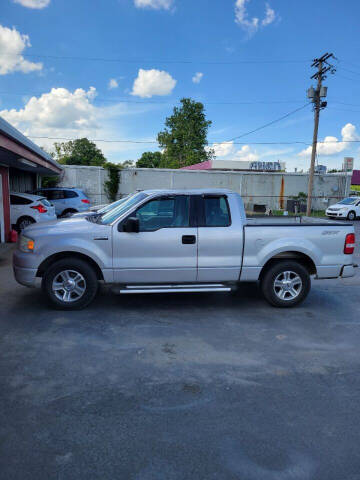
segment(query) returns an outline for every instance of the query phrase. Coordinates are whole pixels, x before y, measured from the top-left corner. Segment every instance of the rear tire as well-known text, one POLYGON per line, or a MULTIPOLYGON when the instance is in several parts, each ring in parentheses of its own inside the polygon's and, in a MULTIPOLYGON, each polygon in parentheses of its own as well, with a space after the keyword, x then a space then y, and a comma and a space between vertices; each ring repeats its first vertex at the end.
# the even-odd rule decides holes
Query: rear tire
POLYGON ((60 218, 67 218, 71 217, 74 213, 77 213, 77 210, 73 209, 68 209, 64 211, 63 211, 61 215, 60 214, 60 218))
POLYGON ((22 217, 18 219, 16 226, 16 228, 19 233, 24 229, 29 226, 35 223, 36 223, 34 219, 30 217, 22 217))
POLYGON ((42 288, 51 304, 57 309, 64 310, 77 310, 82 309, 89 305, 95 297, 98 290, 98 281, 97 276, 93 268, 86 261, 76 258, 69 257, 58 261, 52 264, 44 273, 42 280, 42 288))
POLYGON ((296 261, 284 260, 276 263, 269 267, 264 273, 261 279, 261 288, 265 298, 272 306, 285 308, 297 305, 303 301, 307 296, 311 287, 311 281, 309 273, 305 267, 296 261))

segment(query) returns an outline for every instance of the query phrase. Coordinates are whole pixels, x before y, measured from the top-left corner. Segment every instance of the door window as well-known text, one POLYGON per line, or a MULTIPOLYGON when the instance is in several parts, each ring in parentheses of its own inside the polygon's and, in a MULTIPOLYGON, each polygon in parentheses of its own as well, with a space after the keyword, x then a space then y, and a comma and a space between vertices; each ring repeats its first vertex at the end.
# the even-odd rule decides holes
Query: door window
POLYGON ((213 227, 228 227, 231 223, 230 214, 227 199, 223 196, 219 197, 205 196, 203 204, 204 204, 204 226, 213 227))
POLYGON ((75 191, 65 190, 64 192, 63 190, 64 196, 64 197, 68 199, 69 198, 73 198, 78 197, 78 195, 75 191))
POLYGON ((48 200, 59 200, 64 198, 64 194, 63 190, 50 190, 46 192, 46 196, 48 200))
POLYGON ((170 228, 189 227, 189 196, 178 195, 180 196, 166 197, 162 197, 154 199, 142 206, 136 211, 135 215, 139 220, 139 227, 140 231, 154 231, 163 228, 170 228))

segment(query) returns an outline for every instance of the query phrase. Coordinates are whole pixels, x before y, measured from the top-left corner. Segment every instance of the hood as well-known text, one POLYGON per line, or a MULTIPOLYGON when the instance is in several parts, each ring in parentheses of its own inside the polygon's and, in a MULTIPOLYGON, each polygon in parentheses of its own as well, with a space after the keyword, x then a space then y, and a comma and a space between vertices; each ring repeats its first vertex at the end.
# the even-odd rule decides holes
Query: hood
POLYGON ((333 208, 339 209, 342 208, 348 208, 354 206, 352 205, 348 205, 337 203, 334 204, 329 206, 328 208, 332 209, 333 208))
POLYGON ((104 232, 109 233, 109 226, 93 223, 88 221, 83 217, 76 218, 70 217, 62 219, 48 222, 33 224, 23 230, 24 235, 29 236, 32 238, 48 235, 56 235, 71 234, 72 236, 93 233, 100 234, 104 232))

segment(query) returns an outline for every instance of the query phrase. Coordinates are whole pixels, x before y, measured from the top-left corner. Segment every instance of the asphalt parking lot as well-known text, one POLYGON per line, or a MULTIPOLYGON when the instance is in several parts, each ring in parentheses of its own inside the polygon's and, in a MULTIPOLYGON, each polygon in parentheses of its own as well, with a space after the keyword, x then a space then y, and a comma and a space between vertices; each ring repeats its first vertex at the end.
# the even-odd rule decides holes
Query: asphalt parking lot
MULTIPOLYGON (((255 285, 244 285, 239 294, 206 294, 130 296, 115 296, 103 288, 93 305, 81 312, 58 312, 48 308, 40 291, 23 288, 13 280, 10 256, 0 259, 0 479, 13 480, 41 479, 212 480, 240 480, 360 479, 360 375, 360 272, 352 279, 315 281, 308 299, 299 307, 289 310, 274 309, 266 304, 255 285)), ((357 248, 356 260, 360 265, 360 254, 357 248)), ((358 242, 360 238, 360 225, 357 221, 358 242)))

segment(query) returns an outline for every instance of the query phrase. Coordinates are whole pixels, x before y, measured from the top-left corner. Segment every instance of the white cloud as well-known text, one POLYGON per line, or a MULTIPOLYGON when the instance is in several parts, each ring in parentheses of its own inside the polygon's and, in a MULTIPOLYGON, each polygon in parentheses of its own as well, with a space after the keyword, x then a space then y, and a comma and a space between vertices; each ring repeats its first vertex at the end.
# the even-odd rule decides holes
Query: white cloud
POLYGON ((251 0, 236 0, 235 5, 235 21, 242 29, 246 31, 249 37, 255 34, 261 26, 264 27, 269 25, 274 22, 276 18, 276 14, 274 10, 273 10, 267 2, 265 5, 265 17, 260 21, 259 17, 254 17, 250 18, 246 9, 246 4, 251 0))
POLYGON ((0 25, 0 75, 5 75, 17 71, 25 73, 29 73, 34 71, 38 71, 42 69, 42 63, 34 63, 27 60, 21 55, 26 48, 31 46, 29 38, 27 35, 23 35, 14 28, 11 29, 0 25))
MULTIPOLYGON (((318 141, 322 143, 317 143, 317 153, 320 155, 324 155, 329 156, 337 154, 347 149, 350 145, 344 142, 355 140, 360 140, 360 136, 356 133, 356 128, 352 123, 347 123, 341 130, 342 141, 339 141, 337 137, 333 136, 326 136, 323 141, 318 141)), ((312 151, 312 146, 308 146, 307 148, 301 151, 298 155, 304 157, 310 156, 312 151)))
POLYGON ((0 111, 0 115, 17 128, 24 132, 26 135, 47 136, 78 136, 78 133, 87 134, 94 131, 97 127, 97 114, 96 109, 91 102, 96 95, 96 89, 91 86, 87 92, 80 88, 72 92, 64 88, 53 88, 49 93, 45 93, 38 97, 32 97, 23 108, 18 110, 14 109, 0 111))
POLYGON ((155 95, 163 96, 171 94, 176 85, 177 81, 167 72, 154 69, 149 70, 139 69, 138 75, 134 82, 132 91, 130 95, 138 96, 144 98, 149 98, 155 95))
POLYGON ((344 141, 353 141, 360 140, 360 135, 356 133, 356 128, 353 124, 349 123, 348 123, 342 128, 341 132, 343 140, 344 141))
POLYGON ((265 18, 261 21, 262 26, 266 26, 269 25, 275 21, 276 16, 275 11, 271 8, 269 4, 267 2, 266 7, 266 13, 265 18))
POLYGON ((150 8, 159 10, 160 9, 170 10, 173 4, 173 0, 134 0, 134 3, 137 8, 150 8))
POLYGON ((215 157, 226 157, 235 152, 234 143, 233 141, 229 141, 231 142, 214 143, 211 148, 214 152, 215 157))
POLYGON ((197 84, 201 82, 202 79, 204 74, 201 72, 197 72, 192 78, 192 82, 197 84))
POLYGON ((249 145, 243 145, 240 150, 237 151, 235 155, 235 159, 237 160, 246 161, 253 162, 251 161, 256 161, 259 159, 259 155, 255 152, 254 153, 249 145))
POLYGON ((112 77, 109 81, 108 86, 109 89, 114 89, 118 88, 119 85, 117 80, 113 78, 112 77))
MULTIPOLYGON (((33 139, 37 144, 51 150, 53 149, 54 137, 71 139, 86 137, 90 139, 106 139, 113 140, 125 138, 144 141, 155 140, 152 138, 139 136, 134 138, 132 130, 138 128, 139 123, 137 117, 159 109, 159 105, 124 103, 122 102, 104 106, 93 105, 96 94, 96 90, 93 86, 86 90, 81 88, 71 91, 65 88, 54 88, 38 97, 33 97, 25 101, 23 108, 0 111, 0 115, 26 135, 33 139), (127 132, 128 125, 131 125, 131 133, 127 132), (33 137, 53 137, 47 139, 33 137)), ((111 143, 96 141, 97 145, 110 160, 116 162, 132 158, 137 158, 141 155, 143 146, 137 144, 111 143)))
POLYGON ((28 8, 35 9, 42 9, 48 6, 49 5, 51 0, 13 0, 14 2, 28 8))
POLYGON ((240 150, 236 150, 235 146, 233 141, 227 141, 229 142, 215 143, 210 147, 214 152, 215 157, 220 160, 224 159, 244 161, 256 161, 261 157, 257 153, 253 151, 249 145, 243 145, 240 150))

